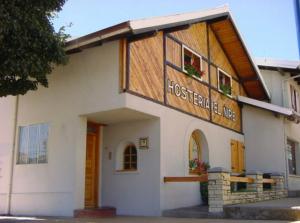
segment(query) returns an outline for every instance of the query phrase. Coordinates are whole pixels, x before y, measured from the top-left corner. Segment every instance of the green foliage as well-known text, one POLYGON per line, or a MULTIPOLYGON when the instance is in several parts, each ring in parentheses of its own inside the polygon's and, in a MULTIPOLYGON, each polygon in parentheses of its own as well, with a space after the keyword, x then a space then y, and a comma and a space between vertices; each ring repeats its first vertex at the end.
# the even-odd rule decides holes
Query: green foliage
POLYGON ((185 64, 184 67, 187 72, 188 76, 193 77, 191 76, 195 76, 201 78, 202 75, 204 75, 200 72, 202 71, 199 71, 193 66, 189 64, 185 64))
POLYGON ((221 84, 220 86, 220 90, 222 91, 224 95, 231 95, 231 87, 228 85, 221 84))
POLYGON ((39 84, 48 88, 47 74, 50 74, 55 65, 65 64, 67 61, 67 57, 63 48, 68 37, 64 32, 63 28, 56 32, 51 21, 55 13, 60 11, 66 0, 47 0, 43 1, 25 0, 1 0, 0 5, 0 97, 10 95, 24 94, 30 90, 36 90, 39 84))

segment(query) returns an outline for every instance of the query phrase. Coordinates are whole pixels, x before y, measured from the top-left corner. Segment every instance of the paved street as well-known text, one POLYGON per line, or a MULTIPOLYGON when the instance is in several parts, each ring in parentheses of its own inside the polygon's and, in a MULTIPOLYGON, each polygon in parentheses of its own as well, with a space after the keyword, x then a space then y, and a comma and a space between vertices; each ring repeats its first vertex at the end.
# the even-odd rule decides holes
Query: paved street
MULTIPOLYGON (((291 221, 274 221, 242 220, 218 219, 195 219, 173 218, 151 217, 120 217, 100 219, 84 219, 62 218, 50 218, 36 217, 38 218, 32 217, 6 217, 0 216, 0 223, 28 223, 74 223, 130 223, 170 223, 168 222, 177 223, 224 223, 222 222, 229 223, 253 223, 257 222, 280 223, 287 223, 291 221)), ((297 221, 292 222, 296 223, 297 221)))

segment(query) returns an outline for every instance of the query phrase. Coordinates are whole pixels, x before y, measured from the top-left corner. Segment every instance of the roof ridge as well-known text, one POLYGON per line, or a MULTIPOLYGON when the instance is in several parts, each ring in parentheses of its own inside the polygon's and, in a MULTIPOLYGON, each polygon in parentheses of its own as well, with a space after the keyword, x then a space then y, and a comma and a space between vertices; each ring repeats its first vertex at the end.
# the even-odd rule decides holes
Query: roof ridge
POLYGON ((150 27, 154 27, 158 25, 163 25, 192 20, 204 17, 211 16, 218 14, 226 13, 231 14, 230 11, 229 6, 230 5, 226 4, 225 5, 221 5, 217 7, 201 10, 199 10, 191 12, 180 13, 172 14, 164 16, 157 16, 139 19, 131 20, 129 22, 130 25, 133 30, 141 29, 145 27, 145 26, 150 27))
POLYGON ((129 20, 129 22, 142 21, 152 19, 164 18, 169 17, 176 17, 182 15, 187 15, 199 13, 210 11, 216 10, 218 9, 222 9, 229 12, 230 11, 229 4, 222 4, 224 5, 219 5, 219 6, 206 9, 201 9, 193 11, 190 11, 182 13, 176 13, 167 15, 157 16, 148 17, 137 19, 129 20))

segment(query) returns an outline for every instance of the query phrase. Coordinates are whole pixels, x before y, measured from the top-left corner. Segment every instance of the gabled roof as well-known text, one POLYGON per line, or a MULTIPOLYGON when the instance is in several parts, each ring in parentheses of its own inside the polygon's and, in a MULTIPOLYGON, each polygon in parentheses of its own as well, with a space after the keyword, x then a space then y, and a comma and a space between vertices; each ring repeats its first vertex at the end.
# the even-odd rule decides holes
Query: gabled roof
POLYGON ((71 53, 80 51, 83 49, 99 45, 104 42, 124 37, 167 29, 186 25, 190 25, 198 22, 207 21, 210 25, 221 45, 225 53, 229 58, 234 69, 240 78, 240 80, 249 96, 261 100, 270 100, 270 94, 262 78, 259 70, 246 47, 242 38, 236 27, 235 23, 227 6, 221 6, 213 9, 202 11, 158 17, 128 21, 112 26, 76 39, 69 41, 66 46, 66 52, 71 53))
POLYGON ((188 13, 157 17, 127 21, 104 29, 98 31, 72 40, 67 43, 66 50, 68 51, 78 47, 82 47, 96 41, 101 41, 110 40, 115 37, 118 37, 123 34, 131 35, 144 33, 155 30, 163 30, 161 29, 176 27, 182 25, 190 24, 222 17, 227 17, 229 14, 229 10, 227 6, 223 6, 208 10, 188 13))

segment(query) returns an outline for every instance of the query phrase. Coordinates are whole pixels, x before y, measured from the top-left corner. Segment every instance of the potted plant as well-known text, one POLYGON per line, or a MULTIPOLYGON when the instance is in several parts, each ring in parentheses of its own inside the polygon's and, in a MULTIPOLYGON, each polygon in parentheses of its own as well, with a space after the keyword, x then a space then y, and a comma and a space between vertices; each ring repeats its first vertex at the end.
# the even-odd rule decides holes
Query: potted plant
MULTIPOLYGON (((198 159, 192 159, 194 160, 190 160, 189 165, 191 174, 192 173, 197 173, 198 175, 207 174, 207 170, 211 167, 210 166, 207 162, 202 161, 198 159)), ((200 182, 200 189, 201 197, 203 204, 208 205, 208 182, 200 182)))
POLYGON ((228 96, 231 95, 231 89, 232 91, 231 86, 223 84, 220 84, 220 89, 224 95, 228 96))
POLYGON ((198 68, 188 63, 185 63, 184 68, 188 75, 189 76, 191 77, 202 78, 203 75, 205 74, 204 71, 202 71, 198 68))

